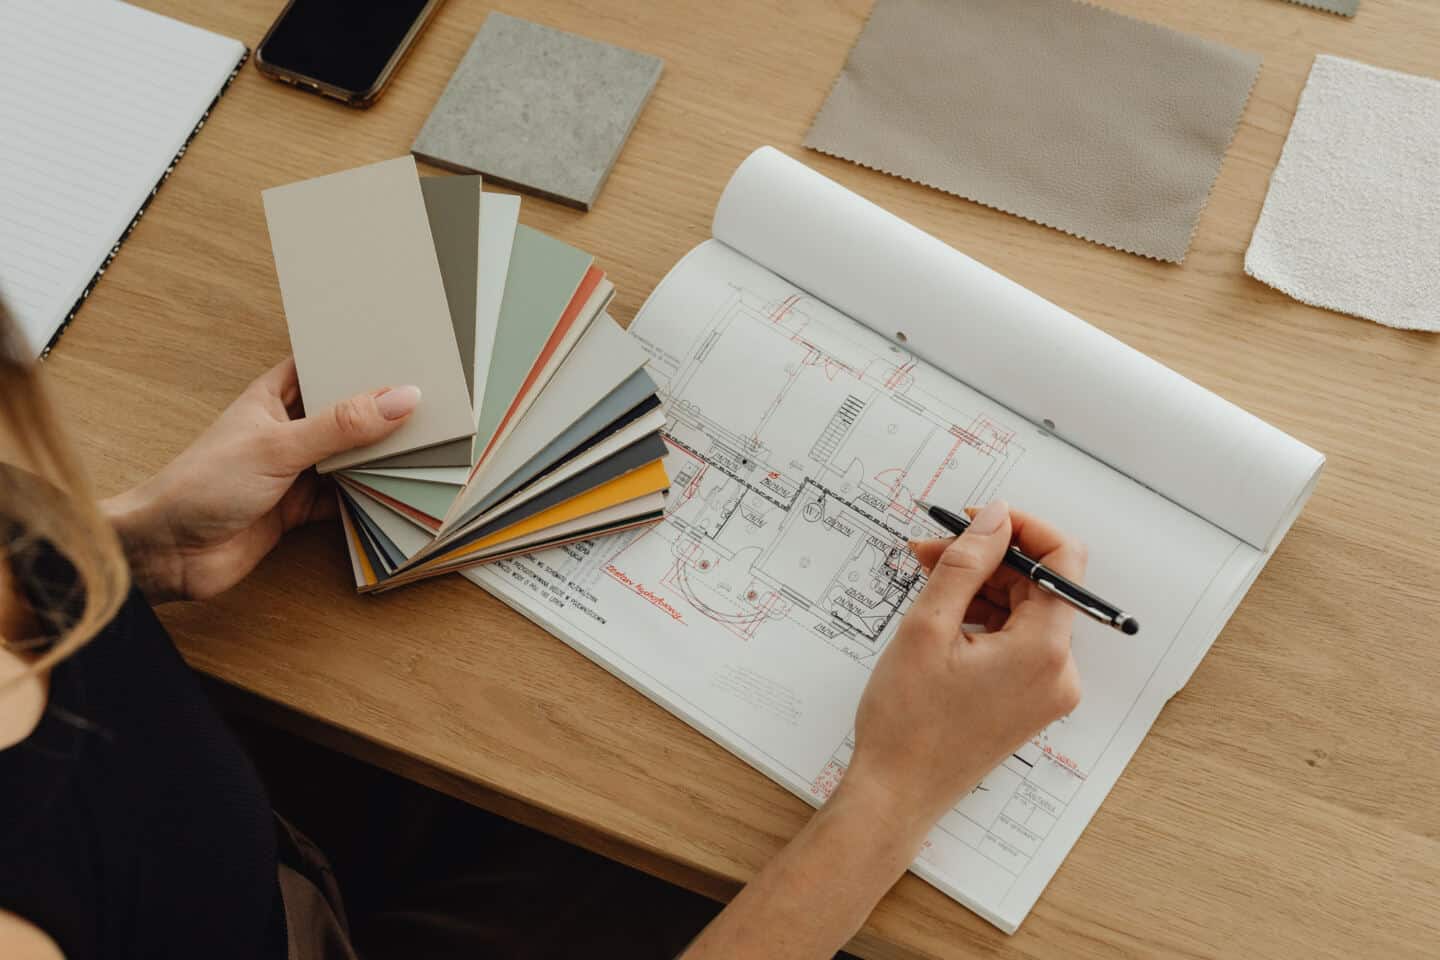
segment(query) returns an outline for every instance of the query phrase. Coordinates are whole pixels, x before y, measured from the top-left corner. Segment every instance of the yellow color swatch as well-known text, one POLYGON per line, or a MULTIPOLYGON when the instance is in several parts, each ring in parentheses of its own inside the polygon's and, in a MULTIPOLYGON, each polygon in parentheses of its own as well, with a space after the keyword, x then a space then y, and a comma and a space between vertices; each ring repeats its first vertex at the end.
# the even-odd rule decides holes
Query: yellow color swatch
POLYGON ((590 490, 462 547, 427 561, 413 571, 418 573, 436 566, 445 565, 470 555, 552 526, 592 514, 624 502, 666 489, 670 483, 661 460, 656 460, 590 490))

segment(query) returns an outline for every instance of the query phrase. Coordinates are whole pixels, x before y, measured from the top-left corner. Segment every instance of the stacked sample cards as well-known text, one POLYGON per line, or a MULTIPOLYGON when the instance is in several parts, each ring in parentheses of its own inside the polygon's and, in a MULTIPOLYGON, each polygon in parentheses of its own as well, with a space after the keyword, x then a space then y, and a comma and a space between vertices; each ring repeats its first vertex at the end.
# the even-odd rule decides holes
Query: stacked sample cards
POLYGON ((590 255, 518 223, 519 197, 483 192, 479 176, 418 177, 413 159, 407 157, 265 191, 265 207, 301 386, 309 410, 385 385, 417 384, 423 401, 403 427, 386 440, 319 465, 338 480, 341 509, 355 579, 360 591, 381 590, 484 562, 656 521, 662 517, 667 486, 657 387, 643 368, 648 355, 605 311, 614 289, 590 255))

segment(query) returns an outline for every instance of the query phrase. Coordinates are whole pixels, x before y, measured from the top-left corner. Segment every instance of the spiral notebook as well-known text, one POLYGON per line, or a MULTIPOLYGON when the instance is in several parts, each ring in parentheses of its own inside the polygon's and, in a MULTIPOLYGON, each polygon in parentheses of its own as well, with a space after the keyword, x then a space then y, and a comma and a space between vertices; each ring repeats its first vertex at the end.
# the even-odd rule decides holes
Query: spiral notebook
POLYGON ((248 50, 242 43, 115 0, 0 0, 0 187, 0 290, 34 356, 45 353, 72 319, 245 60, 248 50))

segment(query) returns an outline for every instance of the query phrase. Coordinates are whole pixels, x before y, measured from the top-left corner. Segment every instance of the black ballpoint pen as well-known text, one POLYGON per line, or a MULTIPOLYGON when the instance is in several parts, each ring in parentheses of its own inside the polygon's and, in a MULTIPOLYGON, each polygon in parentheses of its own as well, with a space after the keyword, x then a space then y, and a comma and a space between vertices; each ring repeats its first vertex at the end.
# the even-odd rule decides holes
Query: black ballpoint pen
MULTIPOLYGON (((1060 575, 1024 553, 1012 544, 1003 559, 1005 565, 1016 570, 1041 588, 1065 601, 1093 619, 1129 635, 1139 633, 1139 623, 1135 618, 1077 584, 1060 575)), ((969 518, 915 499, 915 504, 924 510, 929 517, 942 527, 958 536, 970 526, 969 518)))

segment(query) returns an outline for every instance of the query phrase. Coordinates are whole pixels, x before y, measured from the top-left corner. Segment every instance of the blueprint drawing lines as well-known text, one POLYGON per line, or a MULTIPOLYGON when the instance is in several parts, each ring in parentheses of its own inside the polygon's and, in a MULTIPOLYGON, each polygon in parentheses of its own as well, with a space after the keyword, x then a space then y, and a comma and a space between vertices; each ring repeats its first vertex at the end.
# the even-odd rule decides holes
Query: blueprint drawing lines
POLYGON ((794 295, 775 301, 738 287, 681 356, 656 351, 650 369, 661 383, 669 413, 665 434, 674 452, 671 501, 665 523, 640 536, 669 540, 669 566, 664 571, 631 569, 633 539, 610 560, 616 573, 672 587, 698 613, 746 641, 774 622, 815 633, 855 659, 867 662, 879 652, 924 578, 906 543, 911 538, 935 535, 912 504, 917 497, 958 504, 985 502, 1025 451, 1014 431, 985 416, 951 409, 917 385, 914 359, 897 345, 846 338, 843 327, 819 327, 806 297, 794 295))

